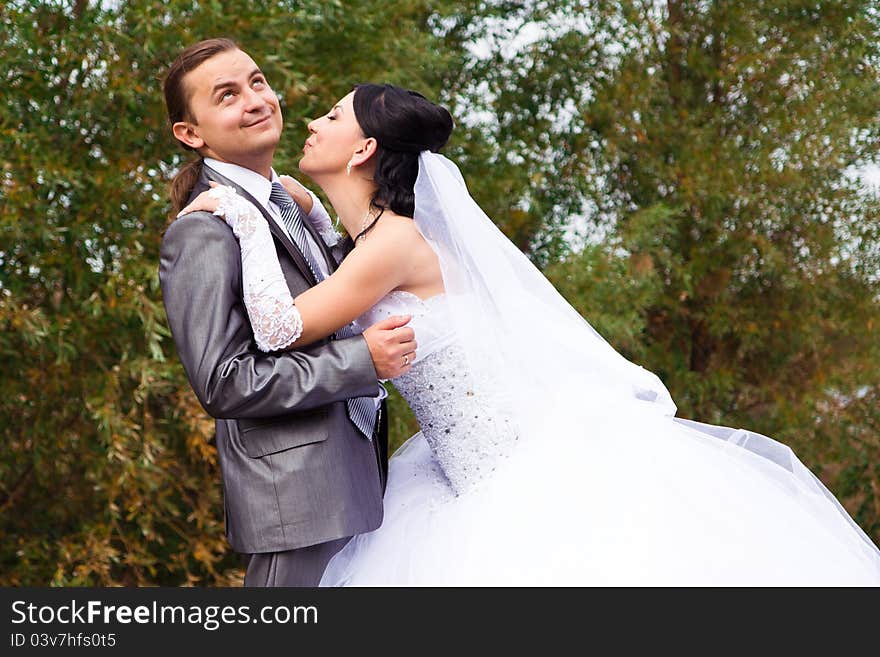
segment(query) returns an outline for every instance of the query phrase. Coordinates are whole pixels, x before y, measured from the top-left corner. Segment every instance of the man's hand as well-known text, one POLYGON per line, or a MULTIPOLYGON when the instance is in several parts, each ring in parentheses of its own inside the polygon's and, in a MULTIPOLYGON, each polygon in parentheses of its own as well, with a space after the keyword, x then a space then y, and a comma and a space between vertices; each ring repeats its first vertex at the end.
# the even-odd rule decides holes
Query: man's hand
POLYGON ((313 204, 312 197, 304 186, 290 176, 286 175, 280 175, 279 179, 281 183, 298 205, 308 214, 311 212, 313 204))
POLYGON ((415 358, 417 345, 414 330, 405 326, 412 318, 408 315, 392 316, 373 325, 364 331, 363 335, 367 344, 379 379, 392 379, 408 372, 415 358))

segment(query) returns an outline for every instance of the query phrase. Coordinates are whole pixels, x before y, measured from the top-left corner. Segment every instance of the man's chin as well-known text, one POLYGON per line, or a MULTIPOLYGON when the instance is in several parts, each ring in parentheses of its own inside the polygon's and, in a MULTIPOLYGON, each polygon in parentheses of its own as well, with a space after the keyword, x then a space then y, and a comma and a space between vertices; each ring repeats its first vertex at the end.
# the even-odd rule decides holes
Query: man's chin
POLYGON ((245 142, 251 152, 256 153, 260 153, 269 152, 274 153, 277 148, 280 141, 280 134, 263 133, 261 134, 253 135, 245 142))
POLYGON ((250 126, 243 127, 241 131, 242 138, 248 141, 263 144, 271 142, 276 146, 280 140, 281 134, 281 127, 274 122, 270 120, 250 126))

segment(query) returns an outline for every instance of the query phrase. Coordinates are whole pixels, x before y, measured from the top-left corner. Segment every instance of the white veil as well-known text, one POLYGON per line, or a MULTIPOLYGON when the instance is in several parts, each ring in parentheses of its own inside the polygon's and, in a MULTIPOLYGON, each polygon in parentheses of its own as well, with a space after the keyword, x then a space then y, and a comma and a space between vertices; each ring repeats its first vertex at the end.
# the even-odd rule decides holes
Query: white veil
POLYGON ((535 392, 562 408, 573 404, 582 411, 608 412, 621 405, 649 405, 662 415, 674 416, 676 408, 666 388, 656 375, 622 357, 578 314, 519 249, 508 240, 473 200, 456 165, 444 156, 424 150, 419 157, 419 172, 415 187, 415 223, 439 257, 448 301, 449 315, 476 381, 491 381, 494 389, 506 400, 511 417, 524 431, 541 425, 541 419, 554 409, 535 407, 535 392))
POLYGON ((616 423, 618 419, 634 415, 664 418, 695 437, 724 442, 747 451, 753 464, 779 483, 799 490, 799 500, 833 523, 844 521, 858 533, 864 554, 875 561, 880 555, 877 548, 827 489, 786 445, 755 432, 673 418, 677 409, 666 387, 656 375, 622 357, 585 321, 517 247, 508 240, 473 200, 456 165, 442 155, 424 151, 419 156, 419 172, 415 187, 415 223, 439 257, 446 292, 450 322, 455 330, 474 380, 489 384, 494 399, 522 436, 545 436, 558 417, 575 419, 563 428, 577 427, 588 437, 595 425, 616 423))

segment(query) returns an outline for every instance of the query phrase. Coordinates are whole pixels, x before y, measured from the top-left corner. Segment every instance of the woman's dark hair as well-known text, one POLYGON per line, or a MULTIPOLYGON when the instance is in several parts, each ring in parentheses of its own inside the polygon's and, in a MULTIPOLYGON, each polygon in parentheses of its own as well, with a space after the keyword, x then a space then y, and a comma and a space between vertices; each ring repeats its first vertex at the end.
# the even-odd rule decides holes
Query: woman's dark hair
POLYGON ((414 213, 414 187, 418 172, 418 155, 423 150, 438 151, 447 143, 454 125, 452 117, 444 107, 432 103, 419 93, 389 84, 362 84, 356 86, 353 101, 355 117, 365 136, 375 138, 378 144, 374 177, 377 189, 370 204, 381 211, 389 209, 400 215, 412 217, 414 213))
MULTIPOLYGON (((189 105, 190 93, 184 84, 184 79, 187 74, 209 59, 220 53, 238 49, 237 43, 227 38, 214 38, 191 45, 181 52, 166 72, 163 84, 167 112, 171 126, 176 122, 193 120, 189 105)), ((171 181, 170 190, 173 217, 184 207, 198 179, 203 159, 199 158, 187 162, 171 181)), ((178 141, 184 149, 192 151, 192 148, 178 141)))

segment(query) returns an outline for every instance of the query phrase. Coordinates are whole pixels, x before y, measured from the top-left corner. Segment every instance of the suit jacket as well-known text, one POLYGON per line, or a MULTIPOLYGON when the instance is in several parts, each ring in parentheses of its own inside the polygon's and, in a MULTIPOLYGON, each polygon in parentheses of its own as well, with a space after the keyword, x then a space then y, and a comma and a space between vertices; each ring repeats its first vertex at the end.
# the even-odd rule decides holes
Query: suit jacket
MULTIPOLYGON (((387 424, 382 421, 373 442, 366 440, 347 416, 346 398, 377 395, 377 376, 365 340, 360 336, 339 340, 327 339, 304 349, 266 354, 257 350, 243 300, 240 248, 229 226, 210 213, 195 212, 176 219, 167 229, 162 242, 159 274, 168 321, 181 362, 200 403, 216 421, 216 441, 223 477, 227 537, 234 550, 245 553, 285 551, 374 530, 382 523, 382 498, 387 470, 387 424)), ((267 215, 283 273, 294 297, 316 283, 300 250, 267 215)), ((191 198, 209 188, 209 179, 232 186, 264 211, 248 192, 205 165, 191 198)), ((318 235, 305 221, 333 270, 336 264, 318 235)))

